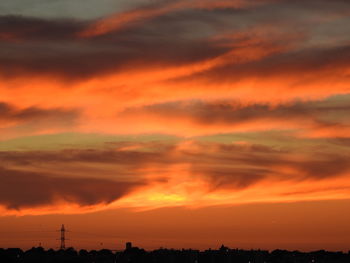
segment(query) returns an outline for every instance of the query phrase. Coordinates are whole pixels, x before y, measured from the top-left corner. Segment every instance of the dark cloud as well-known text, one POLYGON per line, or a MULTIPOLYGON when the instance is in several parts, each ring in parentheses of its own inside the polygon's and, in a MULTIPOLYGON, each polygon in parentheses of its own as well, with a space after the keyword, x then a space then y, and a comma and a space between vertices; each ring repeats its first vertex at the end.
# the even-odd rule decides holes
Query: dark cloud
POLYGON ((326 156, 322 156, 322 160, 313 160, 297 163, 295 164, 296 168, 306 175, 306 177, 316 178, 320 179, 325 178, 341 175, 350 171, 349 156, 333 155, 326 156))
POLYGON ((187 164, 186 170, 193 179, 207 182, 211 191, 232 189, 237 190, 246 189, 262 181, 317 181, 345 175, 350 172, 349 154, 345 152, 341 154, 329 153, 325 151, 317 151, 309 152, 301 148, 285 150, 271 146, 255 144, 227 144, 204 142, 192 142, 185 147, 175 143, 163 144, 159 142, 152 142, 139 145, 137 149, 117 148, 123 145, 131 145, 126 142, 112 144, 117 150, 102 149, 98 150, 81 149, 57 151, 0 151, 0 163, 6 164, 6 168, 0 168, 0 203, 9 209, 18 209, 48 205, 61 201, 78 204, 82 206, 110 203, 128 193, 135 187, 155 182, 160 183, 169 183, 168 169, 177 165, 187 164), (155 177, 145 179, 144 175, 144 168, 148 169, 155 177), (59 172, 64 168, 64 173, 59 172))
MULTIPOLYGON (((303 160, 295 161, 293 157, 293 153, 288 154, 260 155, 248 153, 249 154, 243 154, 239 156, 232 157, 231 160, 237 164, 242 163, 259 167, 262 167, 271 171, 273 176, 277 179, 286 180, 290 179, 301 180, 309 179, 316 180, 340 176, 344 175, 350 171, 350 163, 347 161, 349 157, 348 154, 341 155, 337 154, 327 154, 319 152, 315 152, 313 157, 311 154, 303 155, 303 160), (293 172, 285 173, 279 169, 281 167, 286 167, 293 172)), ((301 154, 295 152, 294 155, 301 154)))
POLYGON ((83 206, 111 203, 126 194, 140 183, 117 181, 84 177, 80 178, 50 177, 44 174, 10 169, 0 168, 0 204, 9 209, 17 209, 40 206, 51 205, 60 201, 65 201, 69 203, 74 203, 83 206))
POLYGON ((127 178, 134 181, 144 181, 143 168, 152 167, 154 175, 158 175, 157 179, 162 178, 166 180, 167 170, 169 166, 180 164, 188 164, 188 170, 192 177, 209 182, 212 189, 226 188, 239 189, 247 188, 254 184, 266 179, 283 181, 288 180, 321 180, 344 175, 350 171, 349 157, 346 153, 342 154, 327 153, 316 151, 311 153, 293 149, 285 150, 265 145, 251 144, 246 145, 194 142, 188 147, 183 148, 175 144, 171 146, 157 144, 157 147, 152 148, 151 143, 137 150, 74 150, 52 151, 6 151, 0 152, 0 161, 15 169, 29 171, 40 167, 52 174, 56 167, 66 167, 67 173, 71 171, 93 176, 102 172, 109 176, 115 174, 110 178, 127 178), (92 170, 91 163, 96 168, 92 170))
POLYGON ((288 120, 304 120, 312 122, 315 126, 330 127, 337 126, 341 127, 349 126, 350 124, 342 119, 332 117, 335 114, 350 114, 349 98, 343 102, 333 101, 331 99, 327 101, 303 102, 297 102, 275 106, 264 104, 242 105, 238 103, 221 101, 213 102, 191 101, 181 101, 150 105, 139 108, 130 108, 124 111, 121 115, 131 116, 141 114, 148 114, 166 119, 188 119, 205 126, 214 125, 220 123, 233 125, 237 124, 253 122, 259 120, 268 121, 273 120, 282 121, 288 118, 288 120))
POLYGON ((173 83, 185 83, 189 81, 199 81, 211 83, 234 83, 243 79, 254 78, 282 77, 298 77, 299 82, 304 82, 304 77, 307 73, 315 75, 306 79, 305 82, 313 80, 313 78, 321 79, 322 77, 335 78, 340 74, 344 73, 343 68, 349 66, 350 52, 350 45, 343 46, 307 49, 297 51, 281 52, 276 53, 256 61, 252 61, 238 64, 234 61, 230 64, 223 66, 216 67, 212 69, 189 76, 177 78, 169 81, 173 83))
MULTIPOLYGON (((34 74, 55 76, 72 79, 89 78, 97 75, 126 70, 130 68, 172 65, 178 66, 211 58, 224 54, 234 47, 235 41, 231 39, 226 43, 213 39, 217 35, 246 32, 253 40, 260 28, 268 43, 257 43, 263 49, 278 44, 287 45, 291 41, 289 36, 301 31, 310 36, 316 34, 316 38, 324 38, 322 31, 313 32, 312 23, 303 23, 303 30, 297 30, 295 17, 304 17, 301 13, 305 4, 281 1, 255 8, 241 9, 230 8, 206 9, 186 8, 167 12, 138 23, 131 22, 119 30, 92 38, 80 38, 78 33, 83 31, 97 21, 87 21, 68 19, 50 19, 16 16, 0 16, 0 67, 1 75, 15 77, 19 75, 29 75, 34 74), (264 32, 264 27, 272 27, 277 24, 289 12, 292 21, 283 21, 283 30, 279 29, 277 33, 264 32), (300 7, 290 10, 290 6, 300 7)), ((232 81, 249 76, 263 76, 274 73, 286 74, 327 67, 338 66, 348 63, 348 47, 334 52, 323 49, 316 51, 305 50, 301 52, 293 52, 271 57, 252 63, 239 63, 233 58, 235 65, 220 67, 188 78, 218 81, 232 81)), ((325 5, 320 5, 318 0, 319 8, 315 8, 315 4, 308 7, 308 11, 316 14, 331 5, 333 12, 342 11, 341 1, 331 4, 327 1, 321 1, 325 5)), ((153 3, 140 9, 157 9, 161 5, 170 3, 166 1, 153 3)), ((307 47, 306 38, 298 39, 298 46, 307 47)), ((343 35, 344 31, 336 34, 343 35)))
POLYGON ((0 40, 6 41, 17 41, 21 42, 26 41, 38 41, 61 40, 59 41, 68 40, 74 40, 76 34, 84 28, 88 24, 85 22, 75 20, 59 19, 51 19, 51 20, 39 18, 32 17, 14 16, 0 16, 0 40))
POLYGON ((145 63, 155 67, 174 64, 179 65, 202 60, 217 56, 226 52, 229 48, 225 47, 214 46, 202 39, 192 40, 186 40, 173 36, 165 37, 158 34, 158 36, 143 32, 143 34, 129 32, 125 32, 109 39, 91 40, 79 40, 65 41, 60 45, 50 39, 41 41, 29 42, 0 43, 0 63, 1 75, 8 77, 14 77, 20 75, 41 75, 58 76, 62 78, 71 80, 75 79, 88 78, 98 75, 119 72, 125 70, 145 67, 145 63))
POLYGON ((198 173, 208 177, 212 181, 214 186, 218 184, 222 187, 229 186, 244 187, 268 177, 277 180, 320 180, 344 175, 350 171, 349 153, 335 154, 337 153, 326 153, 323 151, 314 151, 310 153, 305 153, 300 150, 282 150, 263 145, 238 145, 211 143, 197 143, 196 145, 200 150, 195 152, 187 151, 183 151, 184 159, 192 164, 191 169, 196 174, 198 173), (286 172, 281 167, 287 168, 286 170, 292 172, 286 172))
POLYGON ((230 188, 233 189, 243 189, 247 188, 260 181, 266 178, 266 177, 271 171, 267 169, 263 169, 248 167, 239 168, 233 167, 228 168, 218 167, 197 167, 195 166, 191 172, 197 174, 210 182, 210 189, 214 191, 217 190, 230 188))
POLYGON ((165 161, 162 157, 164 153, 159 148, 157 152, 135 151, 102 150, 92 149, 80 150, 76 149, 68 149, 60 151, 43 151, 19 152, 15 151, 9 152, 0 152, 0 160, 13 162, 22 165, 31 165, 37 163, 75 163, 90 163, 115 164, 129 166, 138 166, 147 163, 157 163, 165 161))
POLYGON ((0 17, 0 63, 1 75, 8 77, 14 77, 20 75, 30 75, 34 74, 54 76, 71 79, 89 78, 98 75, 130 69, 141 68, 146 64, 156 67, 163 65, 179 65, 211 58, 224 53, 230 48, 214 45, 201 36, 197 38, 187 37, 183 29, 183 23, 178 17, 164 21, 160 20, 145 26, 133 28, 126 28, 122 31, 91 39, 79 38, 77 33, 90 23, 73 20, 48 20, 16 16, 0 17))
POLYGON ((14 121, 22 123, 35 123, 38 125, 42 123, 45 123, 49 125, 60 124, 71 124, 75 122, 79 116, 79 111, 75 110, 70 110, 57 108, 49 109, 44 109, 36 107, 31 107, 20 109, 12 105, 0 101, 0 121, 14 121))
POLYGON ((9 78, 17 76, 29 76, 33 75, 48 76, 53 76, 71 80, 91 77, 97 74, 101 74, 116 70, 122 66, 126 59, 132 59, 129 49, 114 49, 102 47, 86 45, 79 43, 67 43, 64 45, 58 45, 55 43, 35 42, 37 43, 28 43, 22 44, 20 43, 2 44, 0 54, 1 62, 0 67, 2 76, 9 78))
POLYGON ((350 147, 350 138, 332 138, 328 140, 329 143, 344 147, 350 147))

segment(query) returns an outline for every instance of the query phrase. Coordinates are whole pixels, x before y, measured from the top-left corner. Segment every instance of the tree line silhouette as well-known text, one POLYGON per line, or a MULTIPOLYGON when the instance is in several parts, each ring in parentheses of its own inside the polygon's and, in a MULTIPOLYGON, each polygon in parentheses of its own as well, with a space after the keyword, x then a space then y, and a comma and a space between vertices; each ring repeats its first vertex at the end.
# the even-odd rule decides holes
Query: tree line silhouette
POLYGON ((307 252, 279 250, 275 250, 271 252, 263 250, 250 250, 230 249, 224 246, 216 250, 207 250, 203 251, 188 249, 177 250, 173 249, 160 249, 149 251, 136 247, 132 247, 129 243, 124 251, 120 251, 114 252, 107 249, 87 251, 83 249, 78 251, 72 248, 56 250, 50 249, 46 250, 41 247, 34 247, 26 251, 16 248, 0 249, 0 262, 9 263, 350 263, 350 250, 348 253, 340 252, 331 252, 323 250, 312 252, 307 252))

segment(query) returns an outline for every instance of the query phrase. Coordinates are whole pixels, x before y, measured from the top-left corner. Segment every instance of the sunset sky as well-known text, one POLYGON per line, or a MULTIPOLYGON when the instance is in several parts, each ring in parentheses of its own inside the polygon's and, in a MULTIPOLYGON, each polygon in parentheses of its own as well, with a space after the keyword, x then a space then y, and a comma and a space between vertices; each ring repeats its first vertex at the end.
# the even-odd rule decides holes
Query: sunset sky
POLYGON ((77 248, 99 248, 122 249, 125 241, 133 241, 136 245, 149 249, 162 247, 215 248, 223 243, 233 248, 292 249, 309 250, 324 249, 348 251, 350 247, 350 3, 346 0, 98 0, 0 0, 0 247, 18 247, 27 248, 41 244, 46 248, 58 246, 59 228, 64 223, 69 231, 67 245, 77 248))

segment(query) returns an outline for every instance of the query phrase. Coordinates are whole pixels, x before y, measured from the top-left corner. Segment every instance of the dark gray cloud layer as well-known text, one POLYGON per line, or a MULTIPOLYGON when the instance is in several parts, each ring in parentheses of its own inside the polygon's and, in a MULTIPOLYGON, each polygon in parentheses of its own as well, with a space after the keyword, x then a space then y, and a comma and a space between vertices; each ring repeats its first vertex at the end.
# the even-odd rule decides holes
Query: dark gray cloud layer
POLYGON ((92 178, 78 178, 56 177, 48 176, 41 173, 1 168, 0 166, 0 204, 4 206, 8 209, 18 209, 50 205, 55 203, 64 201, 68 203, 75 203, 84 206, 110 203, 118 199, 129 192, 133 188, 140 184, 136 183, 92 178))
MULTIPOLYGON (((214 82, 238 79, 245 76, 264 76, 277 72, 281 74, 296 74, 305 70, 313 70, 343 66, 348 64, 349 49, 348 44, 349 38, 344 37, 349 33, 348 27, 338 25, 346 23, 346 13, 348 6, 344 1, 305 1, 308 3, 291 1, 279 1, 254 8, 238 10, 234 8, 212 9, 191 9, 176 10, 137 23, 131 22, 117 31, 112 31, 104 35, 91 38, 81 38, 78 33, 97 21, 93 20, 55 19, 15 16, 0 16, 0 64, 1 74, 12 77, 24 74, 57 75, 64 78, 87 78, 100 74, 109 73, 136 67, 167 65, 179 65, 215 57, 224 54, 234 47, 236 40, 230 40, 226 43, 213 39, 218 35, 233 34, 243 32, 254 40, 258 33, 271 42, 254 44, 264 49, 264 45, 287 44, 290 40, 288 36, 297 35, 303 36, 296 43, 293 50, 251 63, 240 63, 239 67, 234 59, 232 66, 220 67, 201 74, 214 82), (320 47, 314 50, 314 43, 319 43, 320 47)), ((149 9, 156 8, 158 2, 149 5, 149 9)), ((199 74, 191 77, 197 79, 203 76, 199 74)))
POLYGON ((77 35, 88 23, 71 20, 47 20, 32 18, 14 17, 0 17, 0 48, 0 66, 2 75, 10 76, 39 74, 54 75, 66 78, 75 79, 88 78, 98 74, 102 74, 121 71, 130 68, 143 67, 145 63, 150 63, 154 66, 193 62, 223 54, 229 49, 225 47, 214 46, 203 39, 181 39, 179 29, 177 35, 167 33, 168 28, 163 28, 164 32, 157 32, 153 29, 136 30, 126 30, 119 33, 94 39, 80 39, 77 35))
POLYGON ((40 18, 9 15, 10 16, 0 16, 0 33, 1 31, 0 39, 4 40, 31 41, 68 40, 74 40, 74 36, 84 28, 88 23, 71 19, 72 20, 64 19, 53 19, 49 20, 40 18))

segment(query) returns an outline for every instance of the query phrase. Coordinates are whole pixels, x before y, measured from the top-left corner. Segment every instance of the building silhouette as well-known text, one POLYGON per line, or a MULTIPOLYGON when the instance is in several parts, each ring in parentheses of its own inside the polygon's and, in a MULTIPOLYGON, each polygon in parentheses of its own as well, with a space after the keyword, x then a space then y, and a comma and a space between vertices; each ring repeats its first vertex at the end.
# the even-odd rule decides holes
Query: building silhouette
POLYGON ((126 242, 125 247, 126 250, 128 250, 132 249, 132 243, 130 242, 126 242))

